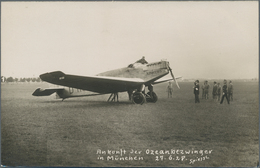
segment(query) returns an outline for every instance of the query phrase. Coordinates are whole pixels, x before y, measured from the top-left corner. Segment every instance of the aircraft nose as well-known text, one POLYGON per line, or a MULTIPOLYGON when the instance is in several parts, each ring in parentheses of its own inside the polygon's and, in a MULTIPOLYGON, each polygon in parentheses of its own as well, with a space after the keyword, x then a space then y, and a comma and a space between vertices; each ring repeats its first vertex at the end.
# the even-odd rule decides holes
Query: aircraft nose
POLYGON ((41 80, 46 81, 47 81, 48 77, 49 79, 50 74, 49 73, 45 73, 40 75, 41 80))
POLYGON ((59 71, 53 71, 55 72, 45 73, 40 75, 40 78, 44 81, 50 82, 52 81, 56 81, 62 79, 64 79, 65 75, 63 72, 59 71))

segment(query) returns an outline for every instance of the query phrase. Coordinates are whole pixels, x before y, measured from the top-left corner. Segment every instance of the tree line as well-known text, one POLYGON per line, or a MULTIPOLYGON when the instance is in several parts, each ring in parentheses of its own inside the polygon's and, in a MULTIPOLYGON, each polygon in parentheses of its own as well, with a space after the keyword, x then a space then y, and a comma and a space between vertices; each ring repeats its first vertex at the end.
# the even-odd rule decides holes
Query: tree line
POLYGON ((39 77, 35 78, 37 77, 29 78, 22 78, 8 77, 1 76, 1 82, 41 82, 42 81, 39 77))

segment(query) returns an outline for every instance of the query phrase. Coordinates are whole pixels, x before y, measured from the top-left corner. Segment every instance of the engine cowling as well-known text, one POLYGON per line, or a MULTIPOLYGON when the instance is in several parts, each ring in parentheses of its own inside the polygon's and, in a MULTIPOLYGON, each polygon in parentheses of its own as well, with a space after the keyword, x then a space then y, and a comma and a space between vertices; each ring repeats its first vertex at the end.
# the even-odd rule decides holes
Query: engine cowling
POLYGON ((145 101, 146 99, 144 95, 145 94, 143 94, 140 92, 134 92, 132 95, 132 101, 133 103, 142 105, 145 101))

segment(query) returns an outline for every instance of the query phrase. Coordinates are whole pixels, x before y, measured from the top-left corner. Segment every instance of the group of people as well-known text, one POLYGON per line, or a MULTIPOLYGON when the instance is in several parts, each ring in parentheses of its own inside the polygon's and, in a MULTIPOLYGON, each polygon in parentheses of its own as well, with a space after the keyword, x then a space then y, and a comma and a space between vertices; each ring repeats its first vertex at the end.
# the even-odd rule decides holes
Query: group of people
MULTIPOLYGON (((213 89, 212 94, 214 100, 219 101, 221 105, 226 97, 228 104, 229 104, 231 99, 232 102, 233 100, 233 86, 232 81, 229 81, 229 83, 227 86, 227 80, 224 80, 223 82, 223 86, 221 87, 220 83, 218 83, 214 81, 213 89), (221 95, 221 89, 222 91, 222 98, 221 95), (220 98, 221 96, 221 100, 220 98)), ((209 90, 210 86, 208 83, 208 81, 205 81, 201 88, 202 90, 202 99, 208 99, 209 97, 209 90)), ((194 89, 195 99, 195 103, 200 103, 199 96, 199 92, 200 88, 199 84, 199 80, 196 80, 194 83, 194 89)))

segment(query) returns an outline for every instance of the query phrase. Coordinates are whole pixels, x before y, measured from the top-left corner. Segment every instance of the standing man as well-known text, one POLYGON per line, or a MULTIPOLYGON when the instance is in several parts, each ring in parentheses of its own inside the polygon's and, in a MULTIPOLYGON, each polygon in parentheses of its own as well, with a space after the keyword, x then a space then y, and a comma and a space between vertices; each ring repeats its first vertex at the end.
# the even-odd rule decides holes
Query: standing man
POLYGON ((220 83, 218 83, 217 86, 217 97, 216 101, 220 101, 221 89, 220 83))
POLYGON ((118 99, 118 92, 116 92, 115 94, 114 92, 114 96, 113 99, 110 101, 115 101, 119 102, 118 99))
POLYGON ((112 101, 117 101, 117 102, 120 102, 118 101, 118 92, 115 93, 112 93, 107 101, 109 102, 110 100, 111 99, 111 103, 112 101), (113 99, 112 96, 113 96, 113 99), (112 99, 111 98, 112 98, 112 99))
POLYGON ((199 80, 196 80, 194 84, 195 85, 194 88, 195 99, 195 103, 200 103, 199 96, 199 80))
POLYGON ((204 93, 205 97, 204 95, 205 99, 208 99, 208 95, 209 87, 210 87, 207 80, 206 79, 204 86, 204 93))
POLYGON ((233 101, 233 86, 232 81, 230 81, 228 87, 228 96, 229 100, 233 101))
POLYGON ((228 95, 228 91, 227 82, 225 79, 223 82, 222 92, 222 96, 220 104, 222 104, 224 99, 225 96, 229 105, 229 101, 227 93, 228 95))
POLYGON ((170 97, 172 97, 173 90, 172 83, 169 81, 167 88, 168 95, 168 99, 170 97))
POLYGON ((204 91, 205 85, 205 80, 204 83, 201 87, 202 89, 202 99, 206 98, 205 97, 205 93, 204 91))
POLYGON ((216 81, 214 81, 213 90, 212 94, 213 96, 214 101, 217 97, 217 91, 218 87, 216 81))

